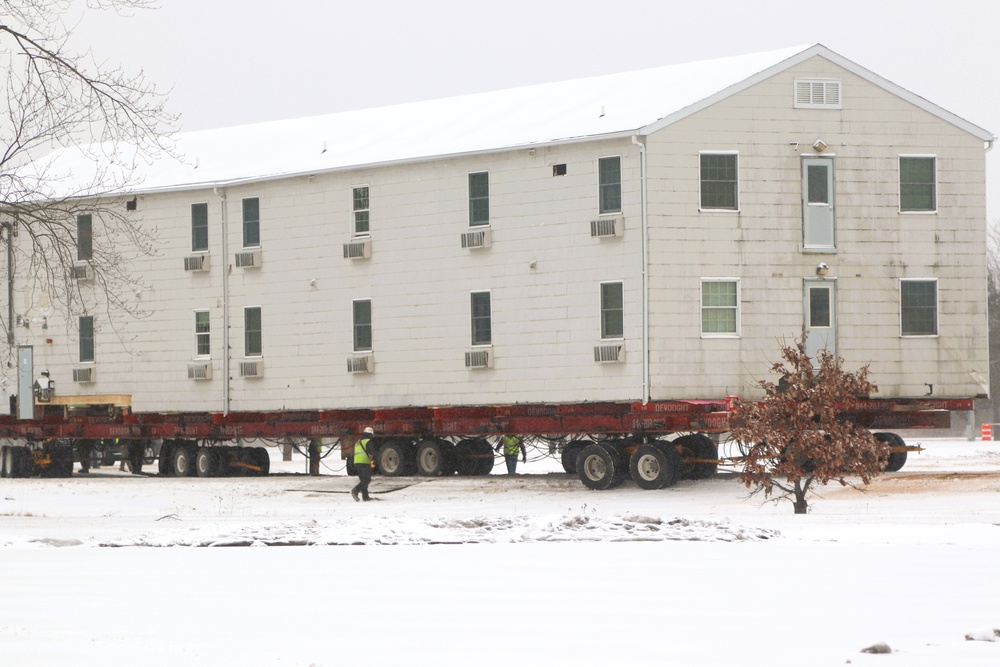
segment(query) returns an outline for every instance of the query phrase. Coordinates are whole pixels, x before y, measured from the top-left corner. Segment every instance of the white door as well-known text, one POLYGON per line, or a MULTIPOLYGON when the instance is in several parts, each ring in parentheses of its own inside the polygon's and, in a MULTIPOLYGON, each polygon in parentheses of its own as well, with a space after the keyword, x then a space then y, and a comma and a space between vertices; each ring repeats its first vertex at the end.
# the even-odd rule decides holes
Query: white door
POLYGON ((832 158, 807 156, 802 158, 803 236, 803 245, 807 248, 835 248, 834 187, 834 163, 832 158))
POLYGON ((815 362, 817 353, 825 348, 831 354, 836 354, 836 282, 831 280, 806 280, 804 286, 804 308, 805 320, 804 327, 806 335, 806 352, 815 362))

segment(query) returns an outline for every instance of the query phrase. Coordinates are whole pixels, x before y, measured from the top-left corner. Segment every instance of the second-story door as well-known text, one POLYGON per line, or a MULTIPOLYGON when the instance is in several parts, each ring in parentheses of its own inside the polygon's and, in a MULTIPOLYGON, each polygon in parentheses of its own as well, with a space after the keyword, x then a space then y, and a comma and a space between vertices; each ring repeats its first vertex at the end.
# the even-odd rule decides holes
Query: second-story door
POLYGON ((835 248, 834 185, 834 160, 829 157, 819 157, 807 156, 802 158, 802 169, 803 247, 808 248, 835 248))

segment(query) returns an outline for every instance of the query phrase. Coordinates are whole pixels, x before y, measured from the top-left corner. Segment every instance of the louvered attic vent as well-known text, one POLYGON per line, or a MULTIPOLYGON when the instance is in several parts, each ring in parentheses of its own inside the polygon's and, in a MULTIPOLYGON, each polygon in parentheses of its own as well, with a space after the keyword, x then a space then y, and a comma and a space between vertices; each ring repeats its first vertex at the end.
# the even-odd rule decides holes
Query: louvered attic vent
POLYGON ((485 349, 483 350, 466 351, 465 356, 465 366, 468 368, 491 368, 493 364, 493 358, 490 350, 485 349))
POLYGON ((840 80, 822 79, 797 79, 794 83, 794 108, 828 109, 841 109, 841 84, 840 80))
POLYGON ((598 363, 619 363, 624 361, 624 343, 616 343, 614 344, 603 344, 594 347, 594 361, 598 363))
POLYGON ((236 253, 235 260, 235 264, 237 268, 259 268, 262 264, 262 253, 259 249, 252 251, 247 251, 236 253))
POLYGON ((491 229, 485 229, 472 230, 461 233, 461 248, 470 249, 486 248, 491 246, 491 229))
POLYGON ((602 218, 591 220, 590 224, 592 237, 617 237, 622 235, 624 224, 624 219, 619 217, 614 217, 610 218, 602 218))
POLYGON ((370 239, 352 241, 343 245, 343 255, 345 259, 367 259, 371 257, 371 243, 370 239))

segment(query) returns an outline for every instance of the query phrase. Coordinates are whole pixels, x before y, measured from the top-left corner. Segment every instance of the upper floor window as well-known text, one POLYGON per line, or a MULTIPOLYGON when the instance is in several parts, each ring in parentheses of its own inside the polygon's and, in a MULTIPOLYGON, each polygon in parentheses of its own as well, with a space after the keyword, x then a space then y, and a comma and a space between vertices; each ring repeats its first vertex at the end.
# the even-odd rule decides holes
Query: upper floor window
POLYGON ((901 156, 899 158, 900 200, 900 212, 932 212, 936 210, 936 158, 932 156, 901 156))
POLYGON ((491 293, 487 291, 471 292, 471 339, 473 345, 487 345, 492 344, 491 305, 491 293))
POLYGON ((702 315, 702 334, 708 336, 718 335, 729 336, 737 335, 739 330, 739 298, 738 281, 730 279, 707 279, 702 281, 701 311, 702 315))
POLYGON ((93 237, 92 214, 82 214, 77 216, 77 260, 82 261, 91 260, 93 256, 93 237))
POLYGON ((738 153, 710 153, 702 152, 700 156, 700 209, 733 210, 738 210, 738 153))
POLYGON ((244 313, 245 357, 262 356, 262 309, 259 307, 246 307, 244 313))
POLYGON ((208 251, 208 203, 197 203, 191 205, 191 221, 192 243, 192 251, 208 251))
POLYGON ((623 286, 622 282, 601 283, 601 339, 624 338, 624 319, 623 286))
POLYGON ((355 300, 353 303, 353 345, 354 351, 371 351, 373 344, 373 334, 371 300, 355 300))
POLYGON ((932 279, 905 279, 900 281, 900 302, 901 336, 928 336, 937 335, 938 331, 937 316, 938 309, 937 298, 937 281, 932 279))
POLYGON ((468 174, 469 188, 469 226, 480 226, 489 224, 490 217, 489 194, 489 172, 478 172, 468 174))
POLYGON ((827 79, 795 79, 794 84, 794 108, 824 109, 842 109, 841 94, 841 80, 827 79))
POLYGON ((94 316, 79 316, 79 358, 80 362, 95 362, 95 343, 94 320, 94 316))
POLYGON ((353 188, 353 197, 354 235, 366 235, 370 233, 369 220, 369 186, 359 186, 353 188))
POLYGON ((259 198, 254 197, 252 198, 243 198, 242 203, 243 235, 243 247, 260 247, 260 211, 259 198))
POLYGON ((599 158, 599 214, 621 212, 622 208, 621 169, 621 156, 599 158))
POLYGON ((206 310, 194 312, 195 328, 195 355, 198 357, 208 357, 211 353, 211 337, 210 312, 206 310))

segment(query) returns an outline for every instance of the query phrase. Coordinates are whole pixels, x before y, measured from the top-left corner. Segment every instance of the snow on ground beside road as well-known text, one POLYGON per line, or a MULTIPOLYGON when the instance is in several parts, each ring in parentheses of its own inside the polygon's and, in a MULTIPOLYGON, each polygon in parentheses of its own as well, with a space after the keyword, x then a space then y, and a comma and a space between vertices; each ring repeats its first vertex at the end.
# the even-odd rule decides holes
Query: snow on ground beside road
MULTIPOLYGON (((183 479, 136 477, 105 468, 69 479, 0 479, 0 556, 4 588, 0 603, 0 662, 4 665, 282 665, 389 664, 498 665, 512 662, 589 665, 667 662, 672 665, 773 664, 913 666, 922 665, 1000 665, 1000 641, 987 641, 1000 625, 1000 449, 996 443, 927 441, 899 473, 882 477, 863 492, 834 485, 820 489, 807 516, 793 516, 790 504, 752 500, 731 473, 650 493, 629 484, 607 492, 590 492, 549 458, 533 458, 517 477, 374 479, 372 489, 381 502, 354 503, 347 492, 355 481, 340 474, 280 474, 265 478, 183 479), (889 656, 860 653, 880 641, 893 648, 889 656)), ((275 472, 302 473, 305 461, 272 457, 275 472)))

